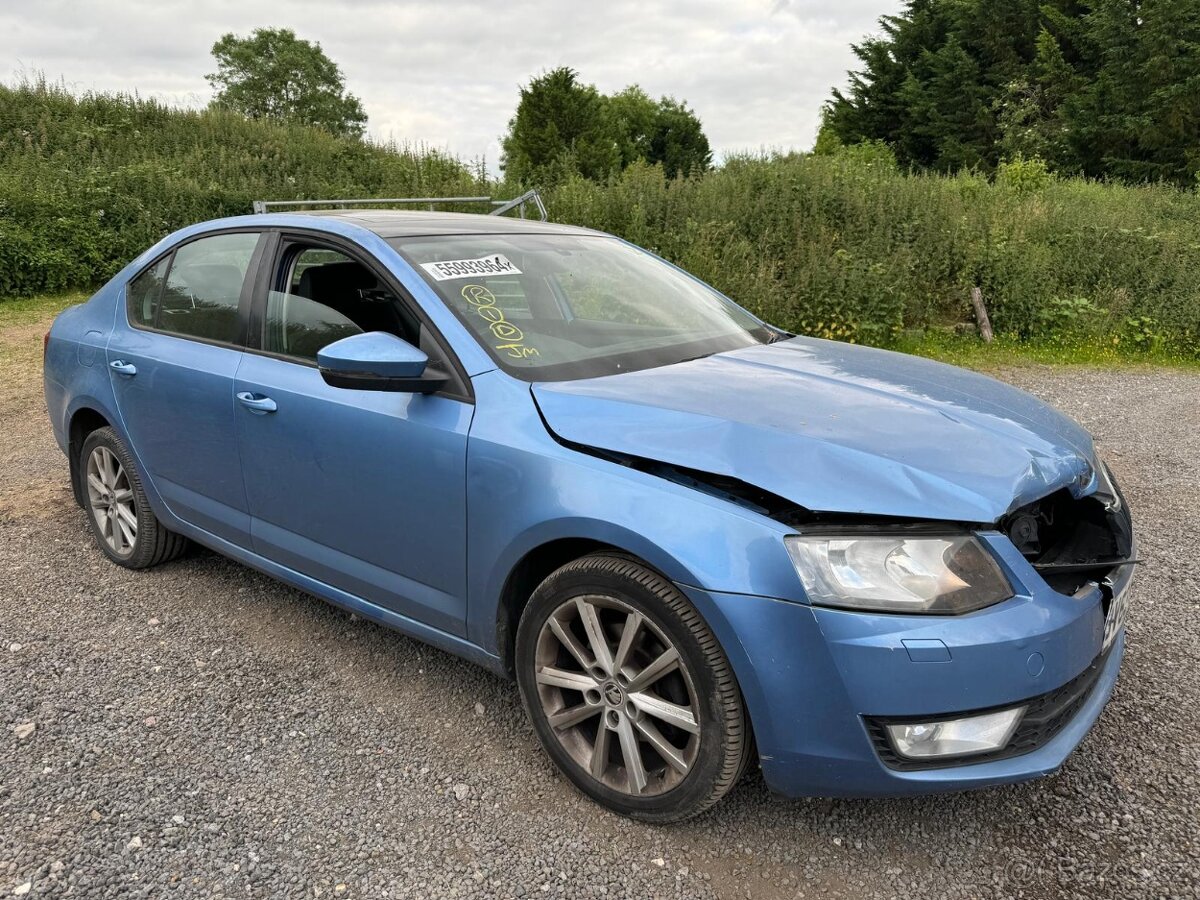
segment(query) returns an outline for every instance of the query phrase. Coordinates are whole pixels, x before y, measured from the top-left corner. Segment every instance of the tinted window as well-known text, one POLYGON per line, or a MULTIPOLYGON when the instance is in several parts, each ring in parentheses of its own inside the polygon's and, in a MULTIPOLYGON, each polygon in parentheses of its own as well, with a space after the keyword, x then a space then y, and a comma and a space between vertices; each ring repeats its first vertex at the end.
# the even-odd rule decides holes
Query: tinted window
POLYGON ((304 291, 300 288, 305 281, 304 273, 311 268, 342 263, 353 262, 346 255, 335 250, 323 248, 311 248, 300 251, 296 256, 291 273, 289 293, 304 296, 304 291))
POLYGON ((339 339, 364 332, 361 328, 343 314, 324 304, 298 295, 272 291, 268 297, 264 339, 264 349, 271 352, 314 361, 320 349, 339 339))
POLYGON ((130 321, 136 324, 149 327, 153 325, 164 280, 171 257, 166 257, 131 281, 127 288, 127 307, 130 321))
POLYGON ((258 233, 236 233, 204 238, 184 245, 174 255, 158 307, 155 325, 159 329, 181 335, 233 344, 237 338, 239 300, 249 264, 259 237, 258 233))
POLYGON ((263 350, 312 361, 323 346, 352 334, 375 331, 390 333, 420 347, 420 325, 415 317, 367 265, 335 250, 323 247, 300 247, 284 255, 276 284, 287 287, 286 291, 269 294, 263 332, 263 350))

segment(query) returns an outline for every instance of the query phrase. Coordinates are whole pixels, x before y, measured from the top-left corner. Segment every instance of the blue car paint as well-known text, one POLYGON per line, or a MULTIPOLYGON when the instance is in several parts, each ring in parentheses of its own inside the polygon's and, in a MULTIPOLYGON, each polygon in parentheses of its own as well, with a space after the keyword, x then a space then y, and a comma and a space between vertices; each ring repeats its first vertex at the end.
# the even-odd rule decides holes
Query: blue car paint
POLYGON ((108 367, 121 363, 134 366, 136 375, 126 375, 109 368, 108 375, 125 430, 138 438, 135 443, 141 465, 151 474, 158 493, 177 516, 229 541, 244 541, 249 536, 250 516, 240 466, 233 395, 234 378, 244 355, 240 350, 132 328, 126 321, 113 330, 120 340, 110 341, 107 351, 108 367))
POLYGON ((530 398, 529 385, 495 371, 475 378, 476 410, 468 451, 470 637, 486 646, 494 646, 494 609, 509 573, 526 554, 557 539, 576 538, 614 546, 645 560, 677 584, 803 600, 803 593, 782 539, 793 530, 783 524, 704 493, 564 447, 548 434, 530 398))
POLYGON ((421 350, 386 332, 370 332, 335 341, 317 352, 317 363, 320 368, 338 372, 362 372, 369 368, 373 375, 415 378, 424 373, 429 357, 421 350))
POLYGON ((533 392, 550 428, 569 441, 741 479, 811 510, 988 523, 1063 486, 1074 485, 1077 497, 1092 479, 1079 483, 1080 475, 1094 468, 1093 442, 1084 430, 1022 391, 942 364, 878 350, 797 337, 789 341, 720 354, 672 366, 573 382, 536 385, 533 392))
POLYGON ((503 374, 412 268, 377 234, 338 217, 266 215, 202 223, 170 236, 134 261, 89 301, 57 318, 46 350, 46 397, 57 441, 67 451, 69 422, 78 410, 97 411, 123 436, 144 472, 150 504, 166 526, 279 579, 501 673, 507 656, 498 604, 513 567, 528 554, 554 541, 583 539, 619 548, 661 570, 693 600, 728 654, 749 709, 765 775, 772 788, 791 795, 905 794, 1002 784, 1053 771, 1086 733, 1112 690, 1125 641, 1119 636, 1097 688, 1066 729, 1035 752, 999 761, 916 772, 888 770, 873 752, 861 715, 943 714, 1022 700, 1053 689, 1077 675, 1100 652, 1101 593, 1071 599, 1052 591, 1004 536, 982 534, 1017 591, 1014 599, 962 617, 887 616, 810 607, 781 539, 795 530, 745 507, 565 446, 555 436, 648 458, 735 476, 813 509, 982 522, 1064 485, 1082 495, 1082 463, 1096 464, 1087 432, 1026 395, 981 376, 893 354, 801 339, 646 372, 534 387, 503 374), (422 397, 322 389, 316 369, 245 353, 224 396, 236 414, 235 392, 268 389, 316 418, 333 408, 357 429, 360 414, 374 440, 308 447, 314 433, 283 415, 235 415, 247 510, 256 489, 282 507, 271 515, 293 523, 316 512, 287 494, 297 478, 326 479, 333 456, 353 456, 360 466, 336 485, 355 496, 357 517, 318 521, 310 533, 251 517, 252 537, 204 509, 179 504, 179 482, 160 483, 119 408, 120 377, 102 364, 134 353, 124 309, 124 284, 148 262, 182 240, 219 228, 251 227, 317 230, 353 241, 395 275, 440 330, 471 379, 476 401, 425 413, 425 435, 462 462, 464 503, 425 496, 406 509, 388 492, 407 462, 391 431, 422 397), (380 560, 412 538, 421 506, 437 518, 442 540, 408 570, 380 560), (919 459, 909 427, 942 441, 965 439, 982 456, 974 473, 936 442, 924 445, 933 459, 919 459), (950 663, 913 662, 903 641, 943 641, 950 663), (1036 677, 1026 663, 1035 651, 1046 661, 1036 677), (248 433, 263 422, 275 429, 269 440, 248 433), (457 516, 463 540, 449 549, 457 516), (381 493, 379 503, 361 502, 362 493, 381 493), (263 455, 245 456, 256 440, 263 455))
POLYGON ((243 414, 236 416, 242 471, 251 514, 254 551, 379 606, 418 619, 450 634, 463 635, 466 621, 466 490, 464 475, 473 405, 441 396, 346 390, 326 385, 316 367, 247 352, 236 377, 235 392, 273 398, 279 411, 265 415, 243 414))
MULTIPOLYGON (((860 796, 922 793, 1013 782, 1055 770, 1089 729, 1112 691, 1124 650, 1123 636, 1119 637, 1091 697, 1062 733, 1034 752, 1014 758, 944 769, 901 773, 882 765, 869 740, 861 716, 941 716, 947 713, 1018 704, 1068 683, 1090 665, 1102 644, 1103 614, 1099 587, 1069 599, 1049 588, 1006 538, 985 532, 982 536, 1017 591, 1012 600, 954 618, 857 613, 758 597, 688 588, 685 592, 710 624, 734 666, 752 718, 765 777, 772 788, 792 795, 860 796), (904 639, 943 641, 952 660, 947 663, 914 663, 903 647, 904 639), (1045 663, 1035 675, 1028 664, 1035 652, 1045 663)), ((1115 588, 1126 589, 1131 573, 1127 568, 1115 588)))

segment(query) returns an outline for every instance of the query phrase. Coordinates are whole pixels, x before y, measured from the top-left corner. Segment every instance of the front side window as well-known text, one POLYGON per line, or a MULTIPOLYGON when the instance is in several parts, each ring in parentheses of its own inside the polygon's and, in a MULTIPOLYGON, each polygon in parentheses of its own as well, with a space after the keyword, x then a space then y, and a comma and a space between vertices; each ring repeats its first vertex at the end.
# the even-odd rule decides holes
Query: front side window
POLYGON ((346 316, 324 304, 296 294, 271 291, 268 296, 266 312, 264 350, 269 352, 314 362, 320 349, 345 337, 363 333, 362 329, 346 316))
POLYGON ((429 283, 503 369, 530 382, 592 377, 664 365, 770 341, 773 333, 745 311, 706 286, 646 252, 613 238, 569 235, 497 234, 394 239, 391 243, 429 283))
POLYGON ((263 350, 314 363, 319 350, 330 343, 351 335, 371 331, 382 331, 401 337, 416 346, 420 345, 420 325, 399 299, 374 273, 370 267, 338 251, 324 247, 299 245, 284 253, 276 283, 287 291, 272 291, 268 297, 263 333, 263 350))
POLYGON ((238 310, 243 285, 259 236, 256 232, 217 235, 193 241, 181 247, 171 256, 140 275, 129 284, 128 297, 130 319, 133 323, 179 335, 226 343, 235 343, 238 336, 238 310))

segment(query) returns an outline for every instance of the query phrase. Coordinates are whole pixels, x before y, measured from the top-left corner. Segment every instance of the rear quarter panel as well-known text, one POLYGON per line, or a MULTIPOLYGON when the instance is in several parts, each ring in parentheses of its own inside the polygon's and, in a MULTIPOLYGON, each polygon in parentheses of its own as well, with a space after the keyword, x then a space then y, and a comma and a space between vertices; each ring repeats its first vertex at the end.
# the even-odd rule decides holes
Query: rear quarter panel
POLYGON ((123 293, 115 278, 83 304, 71 307, 61 312, 52 325, 46 351, 43 378, 47 409, 57 443, 64 452, 68 451, 69 426, 71 419, 80 409, 89 408, 98 412, 115 425, 117 421, 115 402, 105 360, 105 350, 111 334, 117 298, 123 293))

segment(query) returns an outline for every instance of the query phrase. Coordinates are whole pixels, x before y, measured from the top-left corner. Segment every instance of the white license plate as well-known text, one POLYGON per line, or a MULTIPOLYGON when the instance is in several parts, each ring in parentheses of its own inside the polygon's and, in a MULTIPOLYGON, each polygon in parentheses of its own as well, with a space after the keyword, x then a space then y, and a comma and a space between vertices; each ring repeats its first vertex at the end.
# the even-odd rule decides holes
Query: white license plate
POLYGON ((1102 647, 1102 653, 1108 650, 1125 623, 1129 603, 1131 579, 1113 599, 1110 604, 1105 624, 1102 647))

